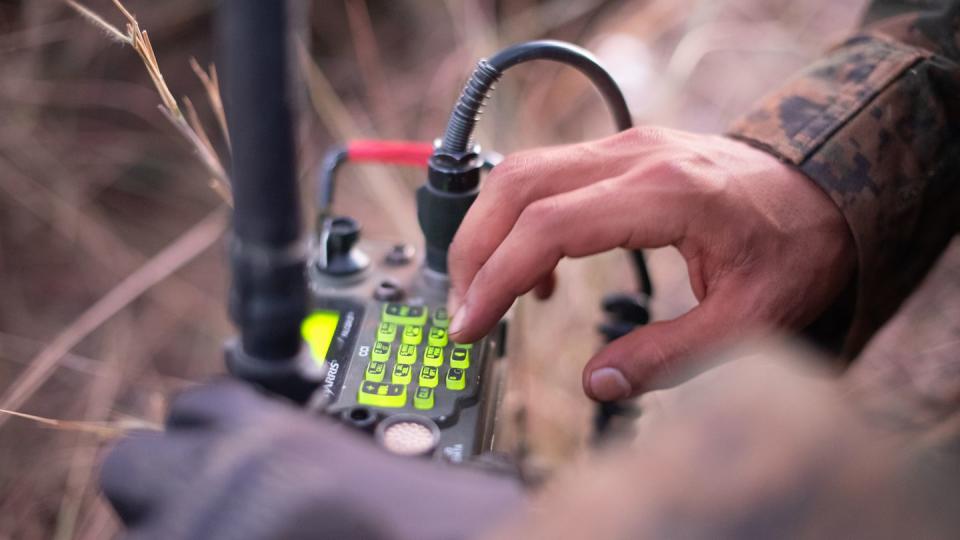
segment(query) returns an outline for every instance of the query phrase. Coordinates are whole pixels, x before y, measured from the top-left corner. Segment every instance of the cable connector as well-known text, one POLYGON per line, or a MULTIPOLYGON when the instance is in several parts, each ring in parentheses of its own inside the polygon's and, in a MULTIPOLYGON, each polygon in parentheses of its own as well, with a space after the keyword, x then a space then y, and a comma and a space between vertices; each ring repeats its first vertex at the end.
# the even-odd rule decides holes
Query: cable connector
POLYGON ((471 149, 464 151, 450 151, 441 147, 436 149, 428 162, 428 184, 436 190, 452 194, 457 194, 475 191, 480 186, 480 172, 484 167, 484 161, 480 154, 480 146, 474 145, 471 149))
POLYGON ((486 163, 481 156, 479 146, 474 145, 470 150, 462 152, 451 152, 439 147, 430 158, 428 166, 428 181, 416 191, 418 220, 425 238, 427 268, 441 274, 447 274, 447 253, 460 224, 479 193, 480 181, 480 173, 486 163))

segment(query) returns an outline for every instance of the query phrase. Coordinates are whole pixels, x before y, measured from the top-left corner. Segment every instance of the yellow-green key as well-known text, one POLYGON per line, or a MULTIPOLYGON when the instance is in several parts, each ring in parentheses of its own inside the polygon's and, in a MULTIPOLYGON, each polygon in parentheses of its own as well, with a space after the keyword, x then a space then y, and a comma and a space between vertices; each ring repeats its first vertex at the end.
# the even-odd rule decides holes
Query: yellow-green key
POLYGON ((412 369, 410 365, 400 364, 395 364, 392 376, 392 384, 403 384, 405 385, 410 383, 412 379, 412 369))
POLYGON ((430 329, 428 336, 428 344, 431 346, 440 347, 444 347, 447 345, 448 341, 447 331, 442 328, 434 327, 430 329))
POLYGON ((391 346, 389 342, 377 341, 374 346, 371 355, 372 360, 379 362, 385 362, 389 360, 391 350, 391 346))
POLYGON ((439 382, 439 370, 437 367, 427 366, 423 366, 420 371, 418 382, 421 387, 426 387, 433 388, 437 386, 439 382))
POLYGON ((438 308, 433 311, 432 318, 432 325, 435 327, 444 328, 444 329, 448 328, 450 321, 448 313, 445 308, 438 308))
POLYGON ((406 344, 402 344, 399 349, 397 357, 397 364, 411 365, 417 362, 417 346, 406 344))
POLYGON ((402 341, 404 344, 415 345, 419 345, 423 339, 423 328, 419 326, 413 326, 409 325, 404 327, 402 337, 402 341))
POLYGON ((381 383, 369 381, 364 381, 359 388, 357 400, 358 404, 377 407, 392 408, 399 408, 405 406, 407 394, 407 389, 406 385, 381 383))
POLYGON ((452 351, 450 357, 450 364, 451 368, 466 369, 470 366, 470 350, 457 345, 452 351))
POLYGON ((434 408, 434 392, 433 388, 427 387, 418 387, 414 395, 414 408, 422 410, 428 410, 434 408))
POLYGON ((381 321, 402 325, 408 325, 421 326, 427 323, 428 309, 424 306, 411 306, 400 304, 390 303, 384 305, 381 317, 381 321))
POLYGON ((423 363, 425 366, 438 367, 443 364, 443 348, 433 346, 429 346, 425 348, 423 363))
POLYGON ((461 390, 465 389, 466 383, 465 374, 464 370, 456 368, 452 368, 447 371, 446 386, 448 390, 461 390))
POLYGON ((389 343, 393 342, 396 338, 398 328, 396 324, 388 322, 382 322, 378 325, 377 332, 377 340, 389 343))
POLYGON ((382 382, 386 369, 386 362, 371 361, 368 365, 365 371, 365 380, 375 382, 382 382))

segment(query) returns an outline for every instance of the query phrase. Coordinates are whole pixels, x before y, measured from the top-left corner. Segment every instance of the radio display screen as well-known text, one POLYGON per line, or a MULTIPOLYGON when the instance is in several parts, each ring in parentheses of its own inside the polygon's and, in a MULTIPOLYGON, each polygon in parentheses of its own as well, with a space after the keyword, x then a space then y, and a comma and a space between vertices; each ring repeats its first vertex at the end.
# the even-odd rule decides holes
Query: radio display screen
POLYGON ((327 360, 327 355, 337 329, 340 318, 340 312, 328 310, 318 310, 310 314, 303 322, 301 326, 301 333, 303 338, 308 344, 312 355, 315 361, 320 364, 327 360))

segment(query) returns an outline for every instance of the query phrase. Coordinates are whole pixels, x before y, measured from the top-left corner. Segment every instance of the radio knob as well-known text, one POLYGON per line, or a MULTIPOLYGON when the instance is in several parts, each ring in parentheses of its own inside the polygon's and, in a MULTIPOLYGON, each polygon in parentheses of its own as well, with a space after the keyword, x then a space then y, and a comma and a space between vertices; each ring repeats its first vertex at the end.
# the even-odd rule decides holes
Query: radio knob
POLYGON ((318 270, 325 274, 333 276, 345 276, 358 273, 366 269, 370 263, 370 258, 355 246, 360 239, 361 225, 357 220, 349 217, 342 216, 330 219, 326 224, 323 236, 323 243, 324 257, 317 261, 318 270))

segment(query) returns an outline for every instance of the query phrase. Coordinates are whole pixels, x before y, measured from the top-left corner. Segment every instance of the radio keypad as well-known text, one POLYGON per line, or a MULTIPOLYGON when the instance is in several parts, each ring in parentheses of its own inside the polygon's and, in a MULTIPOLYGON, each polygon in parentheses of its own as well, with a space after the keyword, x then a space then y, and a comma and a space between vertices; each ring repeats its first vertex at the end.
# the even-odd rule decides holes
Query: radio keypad
POLYGON ((437 388, 457 392, 467 388, 467 370, 470 366, 472 344, 456 344, 449 340, 447 329, 450 321, 446 309, 438 308, 431 313, 428 307, 389 303, 383 306, 380 321, 376 329, 376 341, 371 349, 370 361, 366 367, 357 400, 359 404, 387 408, 401 408, 407 406, 408 385, 413 397, 413 407, 420 410, 432 410, 435 406, 437 388), (384 381, 389 370, 389 383, 384 381))

